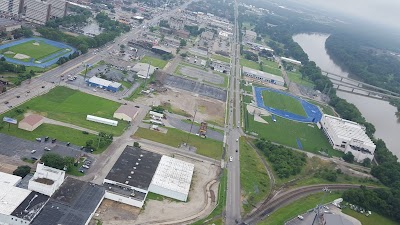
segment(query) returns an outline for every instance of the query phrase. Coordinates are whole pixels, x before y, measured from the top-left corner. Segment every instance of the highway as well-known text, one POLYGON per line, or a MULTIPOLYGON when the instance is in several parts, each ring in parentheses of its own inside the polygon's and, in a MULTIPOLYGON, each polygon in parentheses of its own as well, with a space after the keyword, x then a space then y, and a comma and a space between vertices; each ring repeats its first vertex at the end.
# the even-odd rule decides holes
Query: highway
POLYGON ((240 101, 240 67, 239 60, 240 56, 239 29, 237 17, 238 17, 237 3, 235 0, 235 19, 232 49, 231 66, 232 70, 229 89, 228 107, 227 134, 226 142, 227 146, 227 156, 233 158, 232 162, 228 161, 227 166, 228 171, 227 188, 226 215, 225 224, 235 224, 241 222, 241 199, 240 176, 239 142, 238 141, 241 135, 240 110, 241 106, 240 101))
POLYGON ((187 7, 192 2, 197 0, 186 1, 183 5, 171 10, 160 14, 150 20, 144 22, 138 27, 116 38, 114 43, 110 43, 106 46, 99 48, 98 51, 94 49, 90 49, 88 53, 84 54, 42 74, 39 76, 34 77, 30 80, 25 81, 19 86, 9 90, 7 92, 0 94, 1 101, 0 104, 0 114, 5 112, 39 95, 46 93, 57 85, 61 83, 62 76, 69 74, 75 75, 84 70, 86 64, 92 65, 109 56, 109 52, 120 49, 118 45, 130 40, 135 39, 140 31, 144 29, 148 26, 156 23, 160 20, 166 18, 187 7))

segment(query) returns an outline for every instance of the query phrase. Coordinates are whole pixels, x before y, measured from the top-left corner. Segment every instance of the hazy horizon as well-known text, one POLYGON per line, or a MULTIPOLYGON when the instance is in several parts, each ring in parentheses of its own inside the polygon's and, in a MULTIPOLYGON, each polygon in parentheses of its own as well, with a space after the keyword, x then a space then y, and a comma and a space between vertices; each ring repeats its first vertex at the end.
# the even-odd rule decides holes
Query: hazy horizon
POLYGON ((380 0, 379 2, 375 0, 337 0, 333 1, 325 0, 297 0, 296 3, 305 5, 321 9, 325 11, 336 13, 340 13, 346 16, 359 18, 359 19, 376 24, 383 25, 387 27, 400 28, 400 23, 398 22, 400 18, 399 11, 400 13, 400 1, 390 0, 380 0))

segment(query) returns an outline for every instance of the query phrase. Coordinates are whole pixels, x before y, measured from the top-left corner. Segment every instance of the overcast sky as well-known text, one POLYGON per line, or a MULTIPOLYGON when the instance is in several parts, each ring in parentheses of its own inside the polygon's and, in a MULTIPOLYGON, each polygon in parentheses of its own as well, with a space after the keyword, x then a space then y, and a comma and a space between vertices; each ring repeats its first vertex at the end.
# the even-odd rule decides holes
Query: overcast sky
POLYGON ((348 15, 352 15, 359 18, 369 21, 374 21, 380 24, 386 24, 384 25, 400 28, 400 0, 298 0, 298 2, 306 3, 308 5, 312 5, 330 11, 340 12, 348 15))

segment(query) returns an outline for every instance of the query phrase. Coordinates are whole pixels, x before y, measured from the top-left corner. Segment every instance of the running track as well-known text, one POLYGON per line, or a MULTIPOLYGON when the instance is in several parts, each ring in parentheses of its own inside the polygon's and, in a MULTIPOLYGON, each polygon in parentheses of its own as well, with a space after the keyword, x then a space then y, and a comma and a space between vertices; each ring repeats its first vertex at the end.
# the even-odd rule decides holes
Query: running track
POLYGON ((263 87, 254 87, 256 100, 257 104, 258 107, 266 109, 269 112, 277 116, 295 121, 299 122, 310 123, 316 123, 320 121, 322 117, 322 114, 318 107, 298 97, 285 92, 279 91, 274 89, 263 87), (271 91, 284 95, 294 98, 300 102, 304 109, 307 115, 307 117, 302 116, 289 112, 277 109, 270 107, 264 105, 264 102, 262 96, 262 91, 266 91, 265 90, 271 91))

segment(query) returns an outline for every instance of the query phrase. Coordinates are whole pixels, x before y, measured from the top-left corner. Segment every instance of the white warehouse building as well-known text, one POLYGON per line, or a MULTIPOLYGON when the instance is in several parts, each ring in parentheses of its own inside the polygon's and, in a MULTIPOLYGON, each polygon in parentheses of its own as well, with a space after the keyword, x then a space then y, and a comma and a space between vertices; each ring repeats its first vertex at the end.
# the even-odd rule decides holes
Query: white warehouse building
POLYGON ((320 122, 322 128, 330 143, 334 149, 342 151, 346 153, 350 152, 354 155, 357 162, 361 162, 365 159, 368 158, 372 160, 374 157, 374 153, 376 146, 372 141, 367 135, 365 131, 365 127, 355 122, 332 116, 324 114, 320 122))
POLYGON ((194 170, 194 164, 190 163, 177 159, 166 156, 162 156, 149 188, 150 192, 165 196, 182 201, 186 201, 188 197, 189 192, 192 178, 194 170))
POLYGON ((244 75, 248 77, 262 82, 276 84, 274 85, 284 86, 285 83, 283 77, 275 75, 261 71, 253 69, 247 67, 243 67, 242 72, 244 75))
POLYGON ((37 166, 36 171, 33 176, 31 180, 29 180, 28 189, 34 191, 41 193, 48 196, 52 196, 55 191, 60 187, 64 180, 65 176, 65 171, 46 166, 43 164, 38 163, 37 166))

